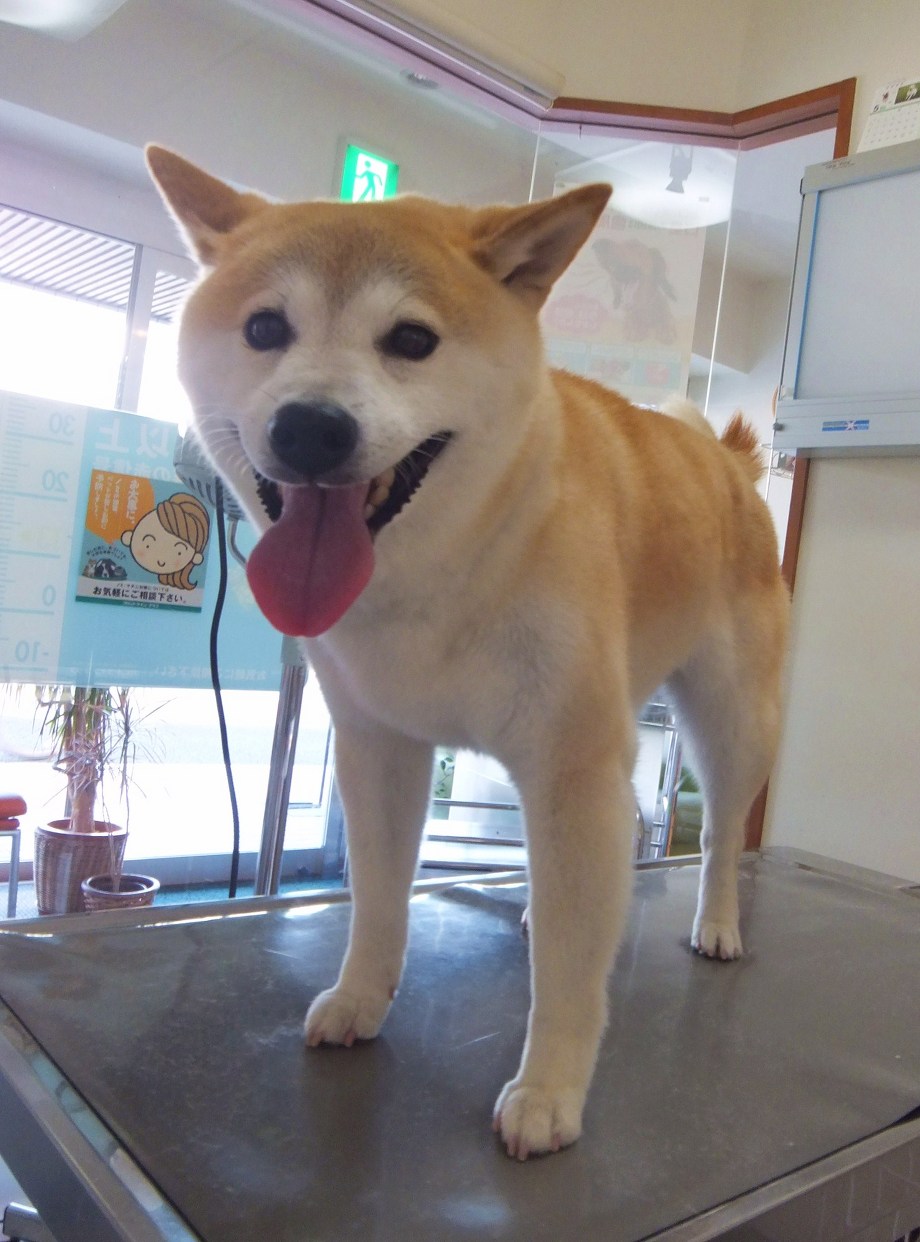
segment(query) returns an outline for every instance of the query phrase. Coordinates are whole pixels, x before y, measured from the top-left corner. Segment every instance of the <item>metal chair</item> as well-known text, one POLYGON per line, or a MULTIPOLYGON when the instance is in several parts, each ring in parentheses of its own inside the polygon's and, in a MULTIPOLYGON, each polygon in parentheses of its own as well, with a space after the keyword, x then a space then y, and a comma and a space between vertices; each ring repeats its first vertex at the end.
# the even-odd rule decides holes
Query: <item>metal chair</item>
POLYGON ((10 839, 10 864, 8 888, 7 918, 15 917, 17 903, 21 836, 18 817, 26 812, 27 804, 20 796, 13 794, 0 794, 0 840, 10 839))

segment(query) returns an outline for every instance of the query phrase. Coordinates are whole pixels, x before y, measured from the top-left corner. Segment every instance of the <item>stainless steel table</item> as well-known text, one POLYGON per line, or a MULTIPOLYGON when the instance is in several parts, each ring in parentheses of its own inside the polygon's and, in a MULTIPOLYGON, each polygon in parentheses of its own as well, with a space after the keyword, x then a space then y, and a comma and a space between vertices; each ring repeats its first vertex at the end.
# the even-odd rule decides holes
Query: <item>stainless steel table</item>
POLYGON ((308 1000, 333 977, 347 933, 347 899, 260 900, 0 924, 0 1151, 60 1242, 228 1242, 238 1239, 302 1242, 493 1239, 526 1242, 615 1240, 823 1242, 831 1238, 895 1239, 920 1226, 920 899, 908 886, 778 850, 746 858, 741 886, 746 958, 730 966, 700 959, 688 947, 698 867, 665 863, 639 868, 629 931, 611 982, 611 1018, 580 1142, 560 1155, 519 1165, 505 1158, 488 1126, 493 1097, 517 1064, 527 1005, 527 951, 518 926, 527 891, 519 877, 421 887, 414 899, 409 963, 403 988, 379 1040, 351 1049, 303 1050, 299 1029, 308 1000))

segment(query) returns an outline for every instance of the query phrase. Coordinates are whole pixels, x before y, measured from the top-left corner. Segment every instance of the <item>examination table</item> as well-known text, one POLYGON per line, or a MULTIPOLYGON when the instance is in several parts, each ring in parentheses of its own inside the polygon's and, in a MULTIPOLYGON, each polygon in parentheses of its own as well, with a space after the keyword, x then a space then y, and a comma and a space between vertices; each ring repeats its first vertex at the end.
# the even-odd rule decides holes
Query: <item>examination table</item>
POLYGON ((522 1242, 636 1242, 640 1239, 818 1242, 841 1238, 891 1242, 920 1226, 920 891, 825 859, 780 850, 745 856, 740 886, 745 958, 729 965, 699 958, 688 947, 699 865, 668 861, 639 868, 628 930, 610 985, 611 1013, 579 1143, 560 1154, 519 1164, 507 1158, 489 1127, 493 1100, 518 1063, 528 1004, 527 946, 519 928, 527 891, 521 875, 420 885, 413 899, 410 948, 403 985, 379 1039, 350 1049, 304 1050, 300 1028, 307 1005, 336 975, 350 919, 347 894, 248 900, 0 923, 0 1152, 59 1242, 318 1242, 492 1239, 522 1242))

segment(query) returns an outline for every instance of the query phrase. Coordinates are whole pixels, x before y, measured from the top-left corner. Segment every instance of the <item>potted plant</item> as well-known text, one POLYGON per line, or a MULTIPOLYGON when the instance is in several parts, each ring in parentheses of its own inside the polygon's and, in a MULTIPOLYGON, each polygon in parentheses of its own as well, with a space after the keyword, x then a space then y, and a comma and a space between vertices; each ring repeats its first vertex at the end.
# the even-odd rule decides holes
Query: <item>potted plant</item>
POLYGON ((36 828, 35 863, 36 898, 40 915, 103 908, 111 904, 149 904, 160 883, 147 877, 130 877, 122 874, 127 828, 96 817, 97 802, 103 801, 105 779, 117 780, 118 796, 126 803, 131 769, 136 751, 134 706, 129 688, 46 686, 37 688, 38 709, 44 712, 40 734, 50 741, 55 770, 63 774, 67 782, 67 816, 36 828), (105 902, 105 890, 109 890, 114 901, 105 902), (98 898, 96 888, 104 891, 98 898))

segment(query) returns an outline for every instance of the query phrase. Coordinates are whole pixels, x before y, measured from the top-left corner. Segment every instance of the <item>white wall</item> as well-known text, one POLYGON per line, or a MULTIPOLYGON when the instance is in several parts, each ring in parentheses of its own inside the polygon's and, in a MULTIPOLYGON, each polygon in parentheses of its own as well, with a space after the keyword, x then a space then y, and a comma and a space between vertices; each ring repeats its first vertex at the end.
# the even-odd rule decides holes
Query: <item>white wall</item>
POLYGON ((876 89, 894 79, 916 75, 920 67, 920 9, 915 0, 807 0, 662 0, 642 5, 626 0, 538 0, 498 5, 492 0, 403 0, 405 7, 427 13, 435 25, 440 12, 468 21, 498 48, 510 42, 520 54, 545 62, 565 77, 565 94, 628 102, 735 111, 853 76, 858 78, 853 146, 858 142, 876 89))
POLYGON ((920 73, 920 7, 915 0, 807 0, 757 0, 753 6, 744 57, 745 72, 740 80, 739 107, 746 107, 853 76, 858 78, 852 148, 858 145, 876 88, 898 79, 920 73))
POLYGON ((736 410, 741 409, 756 428, 763 444, 772 440, 772 396, 780 377, 789 293, 789 279, 760 280, 738 277, 726 283, 716 353, 717 367, 712 380, 707 415, 717 431, 721 431, 736 410))
POLYGON ((442 13, 461 19, 480 31, 497 52, 508 43, 530 59, 546 63, 564 76, 566 95, 630 102, 733 111, 746 69, 743 58, 752 11, 758 0, 657 0, 643 5, 627 0, 523 0, 513 4, 484 0, 402 0, 403 8, 427 15, 434 26, 442 13))
POLYGON ((816 459, 812 464, 795 596, 786 721, 779 758, 770 787, 766 844, 792 845, 920 883, 920 812, 917 807, 920 752, 920 457, 863 459, 816 459))

